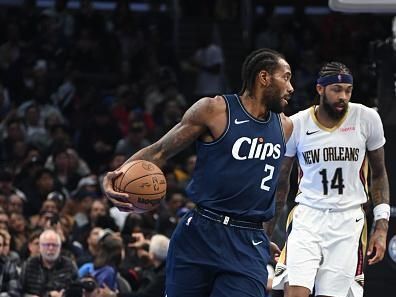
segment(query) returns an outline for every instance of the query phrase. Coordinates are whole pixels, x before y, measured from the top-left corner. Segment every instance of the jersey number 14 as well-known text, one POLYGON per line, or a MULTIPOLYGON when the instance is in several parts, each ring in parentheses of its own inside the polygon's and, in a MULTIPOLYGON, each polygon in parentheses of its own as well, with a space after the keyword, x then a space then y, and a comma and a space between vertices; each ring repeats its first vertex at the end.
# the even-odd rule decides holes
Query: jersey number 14
MULTIPOLYGON (((342 168, 337 168, 335 171, 333 176, 331 180, 330 188, 333 189, 338 189, 338 194, 341 195, 343 194, 343 190, 345 186, 343 177, 342 168)), ((327 169, 323 169, 318 173, 323 176, 322 177, 323 193, 324 195, 328 195, 328 186, 329 182, 327 176, 327 169)))

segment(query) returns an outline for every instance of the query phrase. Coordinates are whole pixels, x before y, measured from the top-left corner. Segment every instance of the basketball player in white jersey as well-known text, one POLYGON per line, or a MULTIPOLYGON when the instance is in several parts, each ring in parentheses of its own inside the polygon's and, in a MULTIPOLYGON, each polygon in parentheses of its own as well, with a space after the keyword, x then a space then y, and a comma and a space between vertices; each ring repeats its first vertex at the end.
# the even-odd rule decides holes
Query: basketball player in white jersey
POLYGON ((285 263, 287 267, 288 289, 287 297, 308 297, 315 286, 315 296, 347 296, 348 292, 355 284, 355 275, 363 257, 359 253, 360 240, 365 220, 361 205, 368 200, 367 178, 368 166, 370 164, 371 176, 370 196, 374 207, 374 231, 369 240, 367 252, 368 264, 374 264, 382 260, 386 246, 386 238, 390 213, 389 200, 389 188, 384 159, 384 147, 385 141, 383 128, 380 117, 375 110, 359 104, 350 103, 353 86, 353 78, 347 66, 337 62, 332 62, 324 65, 319 73, 316 89, 320 97, 320 104, 299 112, 291 117, 294 127, 292 135, 287 145, 287 150, 282 169, 277 192, 277 208, 281 210, 289 190, 289 178, 294 158, 297 157, 300 173, 299 190, 295 200, 298 204, 292 215, 292 223, 286 245, 285 263))

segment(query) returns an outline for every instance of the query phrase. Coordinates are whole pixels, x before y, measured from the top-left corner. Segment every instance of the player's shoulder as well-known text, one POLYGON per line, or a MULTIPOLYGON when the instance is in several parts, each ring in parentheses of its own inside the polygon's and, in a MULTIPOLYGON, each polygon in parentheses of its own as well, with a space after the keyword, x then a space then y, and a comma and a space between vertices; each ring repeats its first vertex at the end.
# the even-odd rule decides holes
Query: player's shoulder
POLYGON ((291 121, 292 119, 293 124, 298 123, 296 122, 307 120, 311 115, 314 111, 314 106, 312 106, 308 108, 303 110, 299 111, 296 113, 290 116, 291 121))
POLYGON ((194 105, 197 110, 199 110, 208 114, 211 114, 216 112, 223 111, 226 109, 226 104, 225 100, 223 96, 217 95, 219 96, 209 97, 204 97, 198 100, 193 106, 194 108, 194 105))
POLYGON ((351 103, 350 101, 349 106, 349 113, 353 115, 354 114, 360 114, 360 118, 367 121, 376 120, 380 119, 379 115, 376 109, 359 103, 351 103))

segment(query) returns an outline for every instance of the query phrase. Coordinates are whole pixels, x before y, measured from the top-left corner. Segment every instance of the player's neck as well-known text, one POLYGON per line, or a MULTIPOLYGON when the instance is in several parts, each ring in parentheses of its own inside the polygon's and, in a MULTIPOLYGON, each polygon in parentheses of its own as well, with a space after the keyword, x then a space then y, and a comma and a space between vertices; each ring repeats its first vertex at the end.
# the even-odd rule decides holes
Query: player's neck
POLYGON ((249 95, 245 93, 240 97, 240 98, 243 105, 246 111, 253 117, 260 120, 265 120, 268 118, 269 114, 269 110, 265 103, 261 101, 258 97, 253 94, 249 95))
POLYGON ((343 118, 337 119, 331 117, 323 107, 324 106, 318 105, 320 106, 314 106, 314 113, 317 120, 320 124, 327 128, 331 128, 330 129, 338 125, 342 119, 343 118))

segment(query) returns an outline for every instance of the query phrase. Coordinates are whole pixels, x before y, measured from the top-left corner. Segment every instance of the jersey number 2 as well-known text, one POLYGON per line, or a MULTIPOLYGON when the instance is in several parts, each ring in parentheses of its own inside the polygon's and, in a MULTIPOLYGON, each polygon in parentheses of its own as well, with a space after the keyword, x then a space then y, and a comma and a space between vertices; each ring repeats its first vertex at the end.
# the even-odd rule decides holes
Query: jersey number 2
POLYGON ((273 166, 266 164, 264 170, 264 171, 268 173, 268 175, 264 177, 263 178, 261 184, 261 189, 266 190, 264 191, 269 191, 271 186, 265 185, 265 181, 266 182, 272 179, 274 171, 274 166, 273 166))
MULTIPOLYGON (((331 189, 338 189, 338 194, 341 195, 343 194, 343 189, 345 186, 343 182, 344 182, 342 171, 342 168, 337 168, 334 173, 333 177, 331 181, 331 186, 330 184, 331 189)), ((323 176, 322 177, 323 190, 323 194, 326 195, 328 194, 328 184, 329 182, 327 178, 327 169, 323 169, 318 173, 323 176)))

